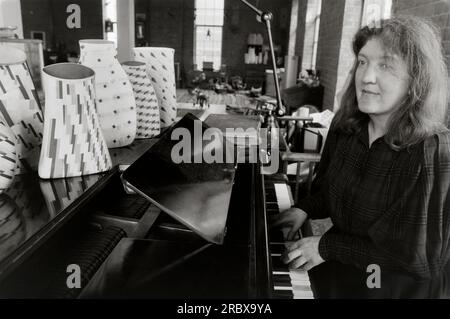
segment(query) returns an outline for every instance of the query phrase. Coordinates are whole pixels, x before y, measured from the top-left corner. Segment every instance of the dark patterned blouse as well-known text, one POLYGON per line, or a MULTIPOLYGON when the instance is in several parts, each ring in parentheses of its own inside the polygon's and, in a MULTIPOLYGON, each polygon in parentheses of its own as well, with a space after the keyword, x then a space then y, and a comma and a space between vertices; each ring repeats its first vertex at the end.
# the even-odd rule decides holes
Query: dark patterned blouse
POLYGON ((382 270, 398 272, 423 280, 439 276, 450 259, 450 132, 439 133, 410 148, 399 151, 392 150, 382 138, 376 139, 369 148, 369 139, 367 125, 358 133, 352 135, 331 129, 328 135, 313 187, 312 195, 300 201, 298 207, 302 209, 313 219, 331 217, 334 226, 323 235, 319 243, 319 253, 325 261, 333 261, 352 266, 365 271, 369 264, 378 264, 382 270))

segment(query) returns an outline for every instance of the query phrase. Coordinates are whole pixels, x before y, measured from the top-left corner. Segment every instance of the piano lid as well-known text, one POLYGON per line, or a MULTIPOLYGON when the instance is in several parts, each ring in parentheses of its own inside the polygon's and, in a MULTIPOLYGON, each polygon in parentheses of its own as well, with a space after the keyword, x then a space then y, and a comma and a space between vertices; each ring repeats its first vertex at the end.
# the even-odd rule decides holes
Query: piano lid
POLYGON ((164 133, 160 140, 123 172, 122 179, 125 184, 152 202, 162 210, 208 241, 217 244, 223 244, 228 210, 235 173, 235 164, 233 160, 227 162, 227 157, 233 159, 234 148, 224 137, 219 129, 211 128, 192 114, 188 113, 176 124, 164 133))

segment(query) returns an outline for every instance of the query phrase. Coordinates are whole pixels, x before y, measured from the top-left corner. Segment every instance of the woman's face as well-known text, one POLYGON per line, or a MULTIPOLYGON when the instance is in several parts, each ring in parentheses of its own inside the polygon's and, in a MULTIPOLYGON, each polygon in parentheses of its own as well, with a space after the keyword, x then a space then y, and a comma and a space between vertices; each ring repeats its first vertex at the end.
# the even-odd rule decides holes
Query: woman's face
POLYGON ((405 61, 397 55, 388 53, 384 48, 383 42, 376 38, 371 38, 361 50, 358 55, 358 61, 355 79, 356 94, 358 103, 359 110, 364 113, 368 114, 371 118, 376 117, 386 122, 391 114, 398 108, 407 94, 409 85, 409 78, 407 65, 405 61))

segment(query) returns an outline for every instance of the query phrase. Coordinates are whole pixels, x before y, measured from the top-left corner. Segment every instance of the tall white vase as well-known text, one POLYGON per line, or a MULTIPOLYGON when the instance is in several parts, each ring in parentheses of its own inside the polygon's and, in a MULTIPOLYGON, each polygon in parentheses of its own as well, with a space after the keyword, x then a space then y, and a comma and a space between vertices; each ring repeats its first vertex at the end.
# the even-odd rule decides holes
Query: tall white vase
POLYGON ((160 116, 157 97, 154 89, 146 71, 146 63, 135 61, 122 62, 122 66, 129 78, 132 85, 136 101, 137 113, 137 129, 136 138, 139 139, 154 137, 160 133, 160 116))
POLYGON ((18 164, 17 173, 23 172, 25 167, 32 168, 36 168, 38 159, 37 155, 42 141, 43 119, 42 110, 38 96, 26 62, 26 56, 24 52, 18 49, 5 46, 0 46, 0 115, 11 129, 17 138, 16 144, 17 154, 19 159, 18 164))
POLYGON ((95 82, 97 110, 101 128, 108 147, 112 148, 125 146, 131 144, 135 138, 136 134, 136 104, 132 86, 125 72, 116 58, 116 50, 114 42, 103 40, 80 40, 80 63, 94 70, 95 72, 95 82))
POLYGON ((95 96, 94 71, 86 66, 72 63, 61 63, 48 66, 43 69, 45 92, 45 110, 44 133, 38 170, 40 178, 57 178, 70 177, 93 174, 109 170, 112 166, 111 158, 100 128, 96 111, 95 96))
POLYGON ((177 112, 176 91, 174 60, 174 54, 175 50, 170 48, 148 47, 137 47, 133 49, 135 61, 145 62, 147 65, 147 72, 154 88, 157 96, 160 109, 161 127, 165 127, 169 126, 175 122, 177 112))

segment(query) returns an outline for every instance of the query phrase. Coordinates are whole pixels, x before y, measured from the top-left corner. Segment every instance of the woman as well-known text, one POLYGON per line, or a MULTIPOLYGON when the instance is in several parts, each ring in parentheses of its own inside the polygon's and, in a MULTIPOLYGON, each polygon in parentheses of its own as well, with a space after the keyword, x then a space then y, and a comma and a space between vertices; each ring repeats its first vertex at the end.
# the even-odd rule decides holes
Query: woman
POLYGON ((445 127, 447 104, 447 72, 438 33, 432 25, 418 17, 402 16, 382 21, 379 28, 363 28, 354 36, 353 49, 357 59, 351 83, 344 93, 341 106, 332 123, 317 172, 312 195, 300 201, 297 206, 281 214, 273 226, 290 227, 290 240, 307 218, 315 219, 331 217, 334 226, 322 236, 312 236, 291 243, 282 258, 290 267, 308 270, 316 297, 395 298, 434 298, 446 296, 447 277, 446 268, 450 255, 450 133, 445 127))

